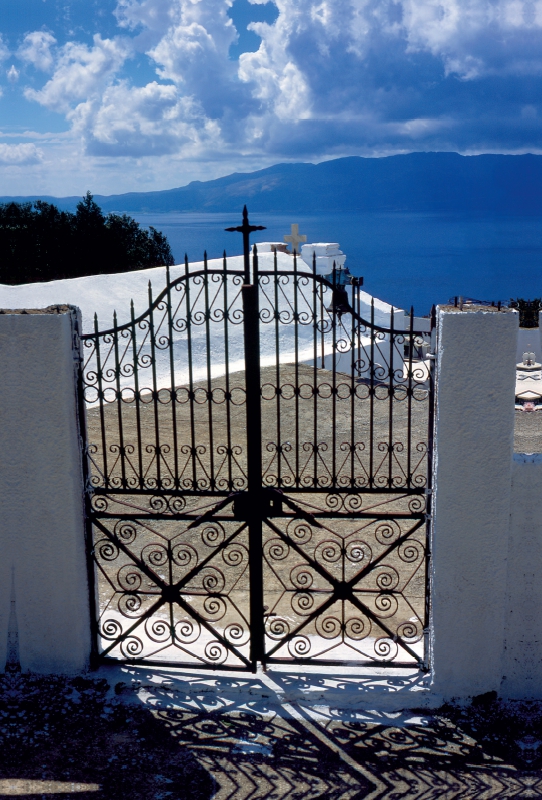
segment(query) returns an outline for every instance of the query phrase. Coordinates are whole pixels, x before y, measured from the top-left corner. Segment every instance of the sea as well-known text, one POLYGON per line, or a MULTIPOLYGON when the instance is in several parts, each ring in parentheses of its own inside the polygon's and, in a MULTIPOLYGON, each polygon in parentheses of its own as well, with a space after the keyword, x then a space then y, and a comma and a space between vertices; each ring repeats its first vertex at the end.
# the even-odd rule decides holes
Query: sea
MULTIPOLYGON (((542 216, 476 216, 464 214, 390 213, 351 212, 307 215, 259 213, 250 214, 250 224, 266 226, 266 230, 253 234, 251 241, 282 241, 293 223, 298 223, 300 233, 307 235, 307 242, 338 242, 347 257, 346 263, 352 274, 364 277, 364 289, 371 295, 408 310, 413 306, 417 315, 429 314, 432 304, 445 303, 456 296, 480 300, 508 302, 512 298, 531 299, 542 296, 542 216)), ((241 224, 241 213, 171 213, 153 214, 131 213, 144 226, 153 226, 167 235, 177 264, 181 262, 186 252, 190 261, 199 261, 205 250, 209 258, 220 257, 225 249, 230 256, 242 253, 242 239, 239 233, 225 232, 224 228, 241 224)))

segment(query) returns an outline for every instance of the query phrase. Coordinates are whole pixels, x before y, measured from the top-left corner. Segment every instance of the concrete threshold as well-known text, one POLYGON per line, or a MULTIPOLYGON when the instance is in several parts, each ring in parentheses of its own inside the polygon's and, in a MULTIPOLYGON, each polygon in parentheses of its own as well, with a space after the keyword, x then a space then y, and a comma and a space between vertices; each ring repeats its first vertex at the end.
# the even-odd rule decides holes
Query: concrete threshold
POLYGON ((431 689, 431 675, 415 669, 400 669, 322 668, 308 667, 300 671, 281 666, 259 671, 255 674, 249 673, 135 666, 120 664, 102 666, 92 675, 98 678, 105 678, 118 693, 135 698, 147 705, 163 708, 177 708, 189 706, 215 711, 241 707, 259 714, 266 708, 285 709, 291 704, 300 705, 318 714, 346 715, 350 718, 365 719, 383 714, 396 714, 403 711, 440 708, 445 700, 431 689))

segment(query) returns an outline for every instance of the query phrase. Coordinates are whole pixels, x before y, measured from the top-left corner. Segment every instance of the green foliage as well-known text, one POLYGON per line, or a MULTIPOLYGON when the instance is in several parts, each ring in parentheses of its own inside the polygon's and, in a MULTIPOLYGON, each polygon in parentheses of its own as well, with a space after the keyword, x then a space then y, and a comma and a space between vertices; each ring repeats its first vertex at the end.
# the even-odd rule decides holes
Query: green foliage
POLYGON ((175 263, 166 236, 152 227, 148 230, 142 229, 134 219, 126 215, 109 214, 105 216, 88 191, 74 213, 60 211, 55 205, 45 202, 0 204, 0 283, 12 285, 134 270, 175 263))

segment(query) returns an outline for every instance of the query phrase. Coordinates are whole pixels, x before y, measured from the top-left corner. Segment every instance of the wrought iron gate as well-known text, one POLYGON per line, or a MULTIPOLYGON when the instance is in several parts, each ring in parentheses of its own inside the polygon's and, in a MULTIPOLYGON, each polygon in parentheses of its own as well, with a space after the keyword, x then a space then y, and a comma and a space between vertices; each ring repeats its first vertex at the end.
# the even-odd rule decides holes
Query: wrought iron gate
POLYGON ((224 258, 219 268, 185 266, 178 277, 167 275, 167 287, 154 299, 150 285, 148 309, 136 318, 132 303, 129 321, 101 331, 83 335, 84 355, 81 389, 86 405, 88 468, 87 510, 89 554, 96 606, 94 645, 97 659, 253 670, 257 663, 426 665, 425 636, 427 621, 427 541, 433 396, 429 330, 416 330, 413 313, 408 316, 365 305, 356 278, 349 287, 340 285, 336 271, 328 281, 294 257, 250 256, 246 233, 244 262, 233 269, 224 258))

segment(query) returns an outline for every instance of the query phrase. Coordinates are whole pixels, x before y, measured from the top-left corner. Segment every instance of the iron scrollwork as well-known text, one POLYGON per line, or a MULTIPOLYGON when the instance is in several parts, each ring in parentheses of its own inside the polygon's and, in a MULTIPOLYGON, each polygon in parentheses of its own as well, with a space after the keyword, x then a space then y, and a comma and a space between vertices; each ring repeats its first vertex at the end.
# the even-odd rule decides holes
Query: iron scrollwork
POLYGON ((356 283, 339 287, 335 273, 324 278, 293 256, 255 255, 251 267, 208 264, 192 267, 187 262, 176 279, 167 274, 166 288, 154 299, 150 285, 148 309, 137 317, 132 303, 128 320, 101 331, 96 318, 93 332, 83 335, 82 391, 87 410, 89 475, 87 506, 97 602, 96 645, 100 658, 234 669, 254 669, 255 659, 270 662, 424 665, 427 597, 425 540, 429 498, 433 387, 430 320, 418 329, 418 319, 393 308, 384 314, 356 283), (255 373, 246 372, 248 347, 257 347, 255 373))

